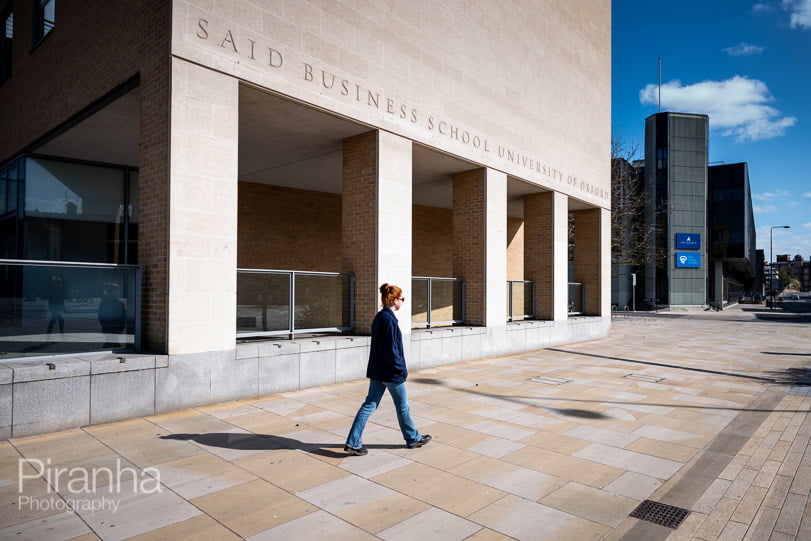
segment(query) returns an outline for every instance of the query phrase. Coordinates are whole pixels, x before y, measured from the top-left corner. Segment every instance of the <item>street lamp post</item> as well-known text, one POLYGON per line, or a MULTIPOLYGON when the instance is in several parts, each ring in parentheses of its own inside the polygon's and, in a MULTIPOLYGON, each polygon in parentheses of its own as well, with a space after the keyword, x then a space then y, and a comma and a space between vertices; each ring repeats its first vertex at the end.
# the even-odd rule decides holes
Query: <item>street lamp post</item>
POLYGON ((769 291, 771 299, 771 309, 774 310, 774 289, 773 285, 774 279, 774 271, 773 248, 773 230, 779 228, 783 228, 787 229, 791 227, 787 225, 781 226, 770 226, 770 262, 769 266, 770 270, 769 285, 769 291))

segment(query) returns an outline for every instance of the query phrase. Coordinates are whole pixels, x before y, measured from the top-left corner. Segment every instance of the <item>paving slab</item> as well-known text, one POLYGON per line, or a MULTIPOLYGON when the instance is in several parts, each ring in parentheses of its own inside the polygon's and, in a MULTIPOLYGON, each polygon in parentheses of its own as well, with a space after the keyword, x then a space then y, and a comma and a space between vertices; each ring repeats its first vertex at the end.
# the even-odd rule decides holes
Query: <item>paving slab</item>
POLYGON ((414 370, 408 383, 412 412, 420 430, 433 436, 431 444, 419 449, 405 448, 391 401, 385 399, 368 423, 363 440, 370 454, 359 457, 344 454, 343 442, 368 386, 366 379, 0 442, 0 537, 19 539, 344 539, 469 539, 479 541, 510 539, 806 539, 811 533, 811 389, 797 380, 809 368, 811 327, 805 319, 778 318, 757 307, 740 306, 722 312, 680 311, 614 317, 611 338, 551 347, 524 354, 414 370), (691 512, 677 529, 627 516, 646 499, 681 507, 691 512))

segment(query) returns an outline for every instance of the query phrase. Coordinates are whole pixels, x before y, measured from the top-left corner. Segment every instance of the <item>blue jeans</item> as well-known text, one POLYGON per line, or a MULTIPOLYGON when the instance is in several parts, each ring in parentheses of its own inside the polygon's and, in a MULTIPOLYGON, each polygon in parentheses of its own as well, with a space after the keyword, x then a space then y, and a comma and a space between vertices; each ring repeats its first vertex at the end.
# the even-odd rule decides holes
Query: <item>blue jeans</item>
POLYGON ((403 437, 408 445, 418 442, 421 437, 412 420, 410 415, 406 392, 405 383, 396 383, 382 382, 370 379, 369 390, 366 398, 357 413, 347 439, 346 445, 352 448, 358 449, 362 447, 362 434, 368 419, 377 408, 384 393, 388 389, 394 401, 398 421, 403 437))

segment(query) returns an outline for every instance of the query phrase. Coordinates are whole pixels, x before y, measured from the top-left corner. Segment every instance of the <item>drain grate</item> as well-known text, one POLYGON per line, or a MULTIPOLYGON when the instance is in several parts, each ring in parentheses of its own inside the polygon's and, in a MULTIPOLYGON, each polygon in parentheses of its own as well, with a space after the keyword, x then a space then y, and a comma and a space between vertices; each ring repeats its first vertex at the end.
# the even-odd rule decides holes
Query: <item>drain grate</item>
POLYGON ((632 379, 653 383, 657 383, 662 381, 667 378, 646 375, 642 374, 632 373, 621 377, 632 379))
POLYGON ((690 511, 685 509, 649 500, 645 500, 628 516, 643 520, 673 529, 677 529, 683 520, 689 515, 690 511))
POLYGON ((568 379, 558 378, 547 376, 537 376, 535 377, 529 378, 529 381, 546 384, 553 385, 561 385, 572 381, 574 380, 568 379))

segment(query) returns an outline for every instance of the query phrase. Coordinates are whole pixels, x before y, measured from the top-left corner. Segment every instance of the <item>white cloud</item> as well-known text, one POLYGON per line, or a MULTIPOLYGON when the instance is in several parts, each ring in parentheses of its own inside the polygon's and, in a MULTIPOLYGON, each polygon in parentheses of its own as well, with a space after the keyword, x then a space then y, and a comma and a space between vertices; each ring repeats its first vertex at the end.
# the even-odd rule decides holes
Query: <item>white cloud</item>
POLYGON ((761 194, 753 194, 752 197, 754 199, 764 201, 773 201, 779 199, 786 198, 790 196, 790 192, 786 190, 778 190, 774 192, 765 192, 761 194))
POLYGON ((811 192, 806 192, 801 196, 807 198, 811 198, 811 192))
POLYGON ((743 42, 739 44, 734 46, 728 47, 722 50, 731 56, 748 56, 762 53, 764 51, 764 47, 754 45, 743 42))
POLYGON ((754 212, 759 213, 771 213, 776 211, 777 210, 775 205, 767 205, 763 206, 759 205, 753 205, 753 208, 754 212))
MULTIPOLYGON (((758 226, 756 236, 758 248, 764 249, 766 259, 770 258, 770 249, 773 249, 773 254, 775 258, 780 254, 787 254, 792 257, 797 254, 803 255, 804 259, 808 259, 811 252, 811 237, 805 229, 811 227, 811 223, 807 223, 799 226, 794 224, 790 229, 774 229, 773 235, 770 225, 758 226)), ((787 222, 778 222, 782 224, 787 222)))
POLYGON ((811 0, 783 0, 783 8, 790 12, 790 28, 796 28, 811 29, 811 0))
POLYGON ((767 3, 757 3, 752 6, 751 11, 752 13, 765 12, 769 12, 773 10, 773 6, 767 3))
MULTIPOLYGON (((677 80, 666 83, 661 88, 662 105, 665 110, 706 114, 710 115, 710 127, 722 129, 721 133, 726 136, 734 136, 737 142, 755 141, 784 135, 785 129, 796 124, 796 118, 783 116, 781 112, 765 104, 775 100, 770 94, 766 84, 758 80, 738 75, 723 81, 706 81, 684 86, 677 80)), ((640 91, 640 103, 647 105, 655 105, 658 101, 658 86, 650 83, 640 91)))

